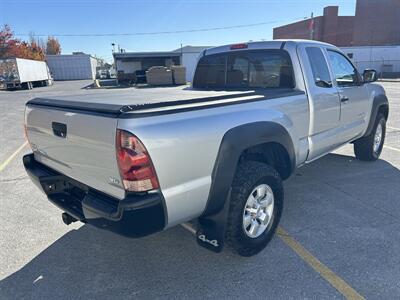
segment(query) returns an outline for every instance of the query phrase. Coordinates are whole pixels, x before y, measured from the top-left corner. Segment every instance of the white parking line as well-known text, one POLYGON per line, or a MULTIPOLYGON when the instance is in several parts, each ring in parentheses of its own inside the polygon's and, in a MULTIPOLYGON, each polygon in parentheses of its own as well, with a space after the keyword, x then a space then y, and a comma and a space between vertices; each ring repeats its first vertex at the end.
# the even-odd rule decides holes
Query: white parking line
POLYGON ((387 126, 387 128, 393 130, 400 131, 400 128, 393 127, 391 126, 387 126))

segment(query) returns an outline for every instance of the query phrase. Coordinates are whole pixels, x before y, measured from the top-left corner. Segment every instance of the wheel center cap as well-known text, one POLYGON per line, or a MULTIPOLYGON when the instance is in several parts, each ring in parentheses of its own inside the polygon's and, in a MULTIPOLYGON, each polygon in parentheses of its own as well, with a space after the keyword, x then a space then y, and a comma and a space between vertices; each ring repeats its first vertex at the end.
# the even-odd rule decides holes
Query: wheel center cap
POLYGON ((258 206, 257 211, 257 216, 260 216, 262 212, 262 207, 260 206, 258 206))

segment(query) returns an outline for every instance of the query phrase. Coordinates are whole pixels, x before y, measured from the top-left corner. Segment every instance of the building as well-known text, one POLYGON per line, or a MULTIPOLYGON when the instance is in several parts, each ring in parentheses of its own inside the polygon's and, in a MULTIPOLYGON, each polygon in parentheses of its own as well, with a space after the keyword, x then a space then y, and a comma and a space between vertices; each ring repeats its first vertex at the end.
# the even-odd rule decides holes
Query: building
POLYGON ((182 65, 186 67, 186 80, 191 81, 199 54, 205 49, 210 48, 205 46, 186 46, 172 51, 140 52, 115 52, 113 53, 117 76, 119 82, 128 81, 133 80, 135 71, 142 70, 147 70, 151 67, 156 66, 162 66, 169 67, 172 65, 182 65))
POLYGON ((353 37, 354 17, 350 16, 338 16, 338 6, 329 6, 324 8, 324 12, 323 16, 318 16, 310 20, 305 20, 275 28, 273 30, 273 39, 310 39, 322 41, 340 46, 348 46, 352 44, 353 37))
POLYGON ((318 16, 314 18, 274 28, 273 35, 273 39, 313 39, 333 44, 340 47, 349 46, 369 46, 400 45, 400 32, 399 28, 400 12, 400 0, 357 0, 356 11, 355 16, 338 16, 339 8, 336 6, 329 6, 324 8, 323 16, 318 16))
POLYGON ((49 67, 50 72, 54 80, 80 80, 89 79, 94 80, 96 76, 97 59, 88 54, 80 52, 75 52, 70 55, 61 54, 63 55, 47 55, 46 60, 49 67))
POLYGON ((356 6, 356 11, 355 16, 338 16, 339 8, 336 6, 329 6, 324 8, 323 16, 319 16, 314 18, 274 28, 273 33, 273 39, 312 39, 330 43, 342 48, 359 70, 361 72, 368 68, 376 69, 382 77, 400 77, 400 0, 358 0, 356 6))
POLYGON ((398 46, 366 46, 344 47, 340 48, 352 61, 361 74, 365 69, 372 69, 377 70, 381 78, 400 78, 400 45, 398 46))
POLYGON ((372 46, 395 45, 400 45, 400 0, 357 0, 356 13, 354 24, 353 45, 356 46, 372 46))

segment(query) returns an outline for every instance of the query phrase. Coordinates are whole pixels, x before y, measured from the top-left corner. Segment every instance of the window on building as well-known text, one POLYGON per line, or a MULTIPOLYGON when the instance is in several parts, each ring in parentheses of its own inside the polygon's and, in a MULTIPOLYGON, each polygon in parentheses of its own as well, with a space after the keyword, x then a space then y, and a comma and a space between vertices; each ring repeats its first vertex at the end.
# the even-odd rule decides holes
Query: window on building
POLYGON ((292 64, 289 56, 287 52, 283 50, 247 50, 207 56, 201 58, 196 71, 193 84, 197 88, 289 88, 293 88, 295 84, 292 64))
POLYGON ((358 84, 358 75, 356 70, 350 61, 345 56, 338 52, 334 51, 328 51, 329 55, 329 58, 338 86, 352 86, 358 84))
POLYGON ((321 49, 317 47, 306 47, 306 51, 311 67, 314 79, 315 84, 320 87, 325 88, 332 87, 332 80, 329 71, 327 63, 321 49))

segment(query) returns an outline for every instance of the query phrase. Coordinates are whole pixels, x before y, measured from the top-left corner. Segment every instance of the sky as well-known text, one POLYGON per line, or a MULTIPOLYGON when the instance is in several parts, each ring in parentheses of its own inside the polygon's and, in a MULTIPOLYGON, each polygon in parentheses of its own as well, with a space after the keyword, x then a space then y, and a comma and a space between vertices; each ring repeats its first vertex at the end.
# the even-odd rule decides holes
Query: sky
POLYGON ((140 1, 118 0, 114 1, 108 0, 0 0, 0 25, 9 24, 19 39, 29 39, 28 34, 32 32, 37 35, 55 35, 59 40, 64 54, 69 54, 75 51, 82 51, 102 58, 108 61, 112 61, 112 42, 128 51, 165 51, 177 49, 181 45, 214 46, 231 43, 260 40, 272 40, 272 28, 309 17, 312 11, 315 16, 322 15, 324 6, 335 5, 339 6, 339 15, 355 15, 356 0, 236 0, 174 0, 168 1, 156 0, 140 1), (124 34, 190 30, 253 24, 266 23, 256 26, 210 31, 161 34, 117 36, 119 35, 74 37, 61 35, 82 34, 124 34))

